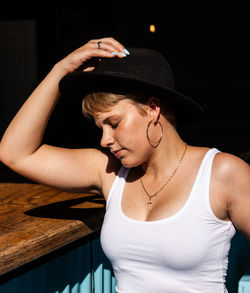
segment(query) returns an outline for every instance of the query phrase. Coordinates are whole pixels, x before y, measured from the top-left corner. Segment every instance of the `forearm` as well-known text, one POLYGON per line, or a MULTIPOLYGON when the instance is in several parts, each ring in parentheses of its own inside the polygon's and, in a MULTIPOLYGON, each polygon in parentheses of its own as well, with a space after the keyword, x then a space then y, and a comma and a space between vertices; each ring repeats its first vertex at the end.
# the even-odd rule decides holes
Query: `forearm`
POLYGON ((26 156, 32 155, 40 146, 45 129, 50 116, 55 106, 60 95, 58 87, 59 80, 65 75, 65 72, 60 64, 56 64, 23 105, 14 118, 7 129, 1 141, 0 148, 0 159, 5 163, 13 163, 17 160, 20 160, 26 156))

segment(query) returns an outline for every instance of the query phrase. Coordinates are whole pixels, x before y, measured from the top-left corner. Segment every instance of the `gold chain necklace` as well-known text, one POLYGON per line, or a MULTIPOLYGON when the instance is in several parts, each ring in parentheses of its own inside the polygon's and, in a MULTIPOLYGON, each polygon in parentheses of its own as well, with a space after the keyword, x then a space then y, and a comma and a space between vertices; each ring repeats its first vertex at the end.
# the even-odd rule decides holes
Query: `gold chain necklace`
POLYGON ((151 199, 159 194, 169 182, 173 177, 177 171, 180 166, 183 159, 185 155, 187 148, 187 144, 185 144, 185 148, 181 158, 178 163, 176 167, 170 176, 160 189, 156 192, 152 194, 149 194, 145 187, 143 182, 141 178, 140 179, 141 184, 145 192, 149 199, 147 205, 150 210, 152 206, 152 201, 151 199))

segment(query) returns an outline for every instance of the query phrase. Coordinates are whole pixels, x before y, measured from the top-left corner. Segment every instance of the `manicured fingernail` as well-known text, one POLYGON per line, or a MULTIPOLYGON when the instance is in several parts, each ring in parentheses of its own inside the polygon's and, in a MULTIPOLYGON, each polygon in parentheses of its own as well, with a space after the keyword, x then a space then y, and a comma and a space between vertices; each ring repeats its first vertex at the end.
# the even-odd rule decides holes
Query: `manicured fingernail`
POLYGON ((121 52, 119 53, 124 57, 128 56, 124 53, 122 52, 121 52))
POLYGON ((130 53, 125 47, 124 52, 128 55, 130 55, 130 53))
POLYGON ((117 53, 115 52, 110 53, 113 55, 117 55, 117 53))

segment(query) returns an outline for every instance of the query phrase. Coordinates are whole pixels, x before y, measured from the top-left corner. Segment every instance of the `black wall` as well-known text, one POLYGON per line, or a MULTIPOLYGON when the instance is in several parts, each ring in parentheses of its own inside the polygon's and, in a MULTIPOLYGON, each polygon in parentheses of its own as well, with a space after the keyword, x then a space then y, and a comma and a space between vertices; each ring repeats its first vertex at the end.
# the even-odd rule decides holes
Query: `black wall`
MULTIPOLYGON (((94 1, 90 4, 85 1, 63 1, 37 2, 30 4, 24 2, 10 3, 5 3, 0 12, 0 20, 34 20, 36 24, 37 83, 41 80, 55 63, 67 54, 90 39, 106 36, 113 36, 119 40, 127 47, 149 47, 157 49, 166 57, 173 69, 178 90, 194 98, 205 107, 205 118, 202 122, 189 126, 180 125, 178 129, 183 138, 190 144, 214 147, 239 155, 250 150, 250 108, 249 104, 250 86, 249 79, 250 53, 250 11, 247 6, 247 1, 211 1, 206 0, 186 1, 129 1, 94 1), (156 34, 149 33, 149 26, 153 22, 156 26, 156 34)), ((73 101, 60 102, 51 119, 45 137, 46 142, 59 145, 72 146, 97 146, 99 133, 90 124, 86 124, 81 114, 80 105, 75 105, 73 101)), ((1 71, 1 80, 4 81, 5 75, 1 71)), ((0 108, 0 113, 4 116, 4 110, 0 108)))

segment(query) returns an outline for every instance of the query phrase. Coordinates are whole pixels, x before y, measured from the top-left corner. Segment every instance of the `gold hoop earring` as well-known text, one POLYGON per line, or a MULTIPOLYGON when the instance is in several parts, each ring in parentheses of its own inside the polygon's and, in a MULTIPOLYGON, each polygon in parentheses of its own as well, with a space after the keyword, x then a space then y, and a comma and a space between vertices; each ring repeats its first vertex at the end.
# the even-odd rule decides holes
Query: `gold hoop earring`
POLYGON ((153 121, 150 121, 147 126, 146 131, 146 136, 148 141, 150 145, 154 148, 158 147, 162 139, 163 135, 163 129, 162 125, 158 120, 158 123, 153 123, 155 124, 154 125, 156 128, 157 124, 159 124, 159 125, 161 129, 161 133, 160 138, 156 141, 151 140, 149 136, 149 131, 150 125, 151 125, 153 121))

